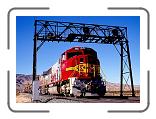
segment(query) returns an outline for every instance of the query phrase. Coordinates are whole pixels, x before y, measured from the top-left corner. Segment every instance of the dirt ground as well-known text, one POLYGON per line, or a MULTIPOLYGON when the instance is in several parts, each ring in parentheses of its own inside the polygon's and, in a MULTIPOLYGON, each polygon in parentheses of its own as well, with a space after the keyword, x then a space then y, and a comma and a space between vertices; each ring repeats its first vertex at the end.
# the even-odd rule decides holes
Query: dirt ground
MULTIPOLYGON (((123 98, 121 98, 117 95, 106 94, 104 98, 94 99, 90 99, 84 98, 76 100, 78 99, 72 99, 72 96, 70 100, 70 101, 66 99, 54 99, 55 96, 49 95, 43 95, 39 97, 40 100, 44 102, 46 101, 43 100, 49 100, 47 101, 45 102, 47 103, 74 103, 76 101, 79 103, 86 103, 84 102, 89 103, 139 103, 140 101, 140 96, 132 97, 131 96, 127 98, 121 99, 123 98)), ((19 93, 16 97, 16 103, 32 103, 31 98, 32 98, 32 94, 26 93, 19 93)))
POLYGON ((16 103, 31 103, 31 96, 33 95, 26 93, 18 93, 20 94, 16 95, 16 103))

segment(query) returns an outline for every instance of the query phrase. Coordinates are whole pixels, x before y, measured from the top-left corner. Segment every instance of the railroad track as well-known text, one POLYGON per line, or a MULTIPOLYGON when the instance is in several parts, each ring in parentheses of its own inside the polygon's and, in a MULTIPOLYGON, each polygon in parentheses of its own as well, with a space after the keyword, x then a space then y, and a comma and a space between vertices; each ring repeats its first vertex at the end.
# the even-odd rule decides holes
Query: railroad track
MULTIPOLYGON (((80 97, 68 97, 60 95, 47 95, 42 97, 45 97, 43 98, 45 99, 41 98, 40 102, 41 100, 41 103, 48 103, 54 100, 55 100, 54 102, 55 104, 56 99, 58 104, 59 102, 59 100, 65 100, 62 102, 66 103, 66 102, 70 103, 74 102, 79 103, 139 103, 140 101, 140 97, 136 97, 124 96, 123 97, 117 96, 106 96, 102 97, 96 96, 80 97)), ((60 102, 61 104, 61 101, 60 102)))

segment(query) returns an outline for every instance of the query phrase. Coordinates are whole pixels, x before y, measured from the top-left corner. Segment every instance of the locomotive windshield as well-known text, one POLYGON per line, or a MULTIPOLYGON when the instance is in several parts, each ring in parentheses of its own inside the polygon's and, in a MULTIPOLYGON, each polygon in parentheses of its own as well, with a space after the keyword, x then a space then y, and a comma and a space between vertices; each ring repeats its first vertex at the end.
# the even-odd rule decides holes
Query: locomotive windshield
POLYGON ((68 59, 75 56, 82 55, 82 53, 80 52, 68 52, 67 56, 68 58, 68 59))
POLYGON ((91 56, 97 57, 97 54, 93 49, 89 48, 85 48, 84 50, 84 54, 87 55, 93 55, 91 56))

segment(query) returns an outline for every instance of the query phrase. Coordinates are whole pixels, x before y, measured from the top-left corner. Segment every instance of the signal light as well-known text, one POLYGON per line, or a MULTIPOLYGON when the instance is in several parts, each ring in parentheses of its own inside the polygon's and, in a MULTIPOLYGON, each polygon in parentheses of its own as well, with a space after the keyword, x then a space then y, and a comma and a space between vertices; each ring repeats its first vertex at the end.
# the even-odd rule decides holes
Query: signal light
POLYGON ((69 34, 66 40, 70 42, 72 42, 75 38, 76 36, 73 34, 69 34))
POLYGON ((118 36, 118 30, 117 29, 113 29, 112 32, 113 36, 118 36))
POLYGON ((84 34, 89 34, 89 28, 87 27, 83 27, 83 30, 84 34))
POLYGON ((52 39, 50 38, 54 38, 54 34, 52 33, 48 33, 47 38, 52 39))

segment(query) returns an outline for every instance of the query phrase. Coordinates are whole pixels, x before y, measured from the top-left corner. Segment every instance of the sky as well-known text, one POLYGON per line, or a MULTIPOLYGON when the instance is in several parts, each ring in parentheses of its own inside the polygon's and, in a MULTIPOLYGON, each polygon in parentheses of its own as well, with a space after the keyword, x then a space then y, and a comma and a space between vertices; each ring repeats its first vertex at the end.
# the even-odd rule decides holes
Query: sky
MULTIPOLYGON (((119 26, 123 26, 128 28, 128 36, 130 51, 132 67, 133 78, 135 86, 140 84, 140 17, 138 16, 41 16, 36 17, 30 16, 17 16, 16 19, 16 73, 19 74, 32 74, 33 54, 33 46, 34 24, 34 19, 43 20, 59 21, 64 22, 74 22, 90 24, 98 24, 102 25, 119 26)), ((102 72, 106 75, 107 81, 116 83, 120 83, 120 57, 118 53, 113 45, 103 44, 79 43, 49 42, 45 42, 43 46, 40 49, 37 54, 37 74, 42 74, 42 72, 48 70, 51 66, 57 62, 63 52, 68 49, 75 46, 89 47, 94 49, 97 53, 99 59, 102 72)))

